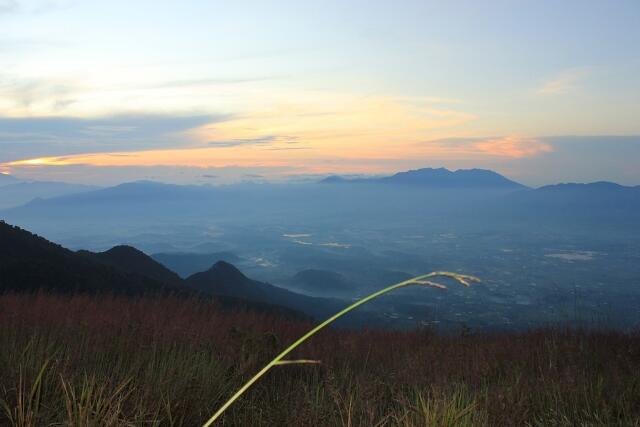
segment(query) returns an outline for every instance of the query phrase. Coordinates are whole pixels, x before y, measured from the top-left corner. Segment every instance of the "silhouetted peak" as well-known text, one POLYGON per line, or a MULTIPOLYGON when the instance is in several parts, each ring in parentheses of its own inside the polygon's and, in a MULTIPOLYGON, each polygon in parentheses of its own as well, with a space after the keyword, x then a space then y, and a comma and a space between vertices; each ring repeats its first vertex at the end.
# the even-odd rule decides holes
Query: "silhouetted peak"
MULTIPOLYGON (((7 290, 30 291, 41 289, 68 292, 107 292, 131 294, 138 294, 144 292, 162 291, 169 288, 164 286, 170 281, 159 281, 150 276, 128 274, 127 264, 109 260, 109 258, 131 260, 130 256, 120 257, 104 253, 96 254, 86 251, 74 252, 29 232, 2 222, 0 226, 0 282, 0 292, 7 290)), ((130 264, 146 264, 135 257, 130 264)), ((128 248, 127 253, 131 254, 133 248, 128 248)))
POLYGON ((126 256, 137 257, 142 256, 146 258, 149 257, 145 253, 136 248, 132 246, 126 245, 117 245, 108 250, 103 253, 116 256, 126 256))
POLYGON ((104 264, 112 266, 127 272, 149 277, 160 282, 175 285, 181 285, 182 280, 178 275, 143 252, 134 247, 126 245, 118 245, 104 252, 95 253, 84 251, 80 253, 104 264))
POLYGON ((390 183, 407 184, 447 188, 451 187, 468 188, 479 187, 512 188, 525 187, 520 184, 513 181, 491 170, 479 169, 460 169, 455 171, 451 171, 445 168, 422 168, 398 173, 389 177, 383 178, 379 181, 390 183))
POLYGON ((231 264, 225 261, 217 261, 206 273, 213 273, 220 276, 222 278, 229 280, 247 280, 247 278, 238 268, 231 264))
POLYGON ((441 167, 439 168, 424 168, 399 172, 393 175, 379 178, 375 177, 369 178, 356 178, 350 179, 339 176, 330 176, 319 182, 323 183, 332 184, 347 183, 390 184, 407 185, 419 187, 438 188, 446 189, 455 188, 515 189, 526 188, 526 187, 501 175, 494 171, 483 169, 461 169, 454 171, 441 167))

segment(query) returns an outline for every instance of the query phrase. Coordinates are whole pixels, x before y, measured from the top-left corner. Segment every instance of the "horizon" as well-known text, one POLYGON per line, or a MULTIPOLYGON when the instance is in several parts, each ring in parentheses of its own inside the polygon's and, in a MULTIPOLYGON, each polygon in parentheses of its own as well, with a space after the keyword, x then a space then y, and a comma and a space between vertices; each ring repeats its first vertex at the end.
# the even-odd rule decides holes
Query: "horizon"
POLYGON ((640 103, 640 63, 634 53, 640 39, 640 4, 621 0, 612 5, 595 2, 525 2, 517 5, 467 2, 444 4, 406 0, 397 4, 354 1, 305 4, 285 0, 267 5, 253 0, 233 5, 195 1, 183 3, 67 1, 1 0, 0 7, 1 42, 0 75, 0 171, 27 179, 104 185, 142 179, 187 183, 237 183, 255 177, 275 181, 334 174, 386 175, 427 165, 452 169, 483 168, 533 187, 561 182, 611 181, 625 185, 640 185, 640 103))
MULTIPOLYGON (((638 183, 623 184, 619 182, 603 180, 585 181, 552 181, 539 185, 532 185, 517 180, 490 169, 478 168, 461 168, 431 167, 427 166, 414 169, 392 171, 388 173, 368 174, 345 173, 311 174, 269 178, 257 175, 243 175, 235 179, 231 178, 227 181, 208 182, 183 176, 182 179, 172 179, 166 176, 142 177, 131 179, 116 180, 110 179, 104 182, 98 182, 87 184, 81 181, 76 184, 93 185, 97 189, 118 186, 123 184, 140 183, 153 183, 171 185, 183 185, 210 186, 214 187, 252 184, 265 185, 310 184, 319 183, 327 178, 336 177, 348 180, 355 179, 364 179, 390 177, 400 173, 415 172, 426 170, 443 170, 453 173, 460 171, 478 171, 495 173, 504 178, 530 189, 535 189, 554 185, 577 184, 585 185, 603 183, 608 183, 631 188, 640 187, 638 183)), ((0 175, 9 176, 16 179, 16 183, 43 182, 38 179, 20 177, 7 171, 0 171, 0 175)), ((76 183, 73 179, 65 181, 52 179, 44 182, 58 183, 76 183)))

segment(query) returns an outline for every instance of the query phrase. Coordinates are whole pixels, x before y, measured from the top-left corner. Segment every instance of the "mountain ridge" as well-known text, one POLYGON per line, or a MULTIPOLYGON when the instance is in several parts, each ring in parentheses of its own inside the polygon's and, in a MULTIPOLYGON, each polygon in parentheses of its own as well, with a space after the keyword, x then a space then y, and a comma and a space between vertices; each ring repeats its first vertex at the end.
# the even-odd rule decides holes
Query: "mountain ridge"
POLYGON ((529 188, 524 185, 511 180, 496 172, 485 169, 459 169, 454 171, 444 168, 422 168, 413 170, 399 172, 389 176, 370 178, 356 178, 350 179, 335 175, 330 176, 320 181, 320 183, 327 184, 342 184, 346 183, 371 184, 388 184, 417 186, 429 188, 442 188, 446 189, 463 188, 485 188, 508 189, 522 189, 529 188))
POLYGON ((224 308, 244 309, 276 312, 292 318, 307 319, 311 316, 325 315, 341 305, 335 300, 307 297, 270 284, 250 279, 234 266, 224 261, 217 262, 204 272, 193 275, 185 280, 143 252, 131 246, 120 245, 103 252, 92 252, 83 250, 75 252, 28 231, 0 220, 0 292, 32 292, 45 291, 71 294, 76 293, 101 293, 135 295, 154 293, 168 293, 189 296, 212 297, 220 302, 224 308))
POLYGON ((78 251, 78 253, 102 263, 118 268, 128 273, 135 274, 140 274, 161 282, 176 286, 184 286, 183 281, 177 274, 136 248, 128 245, 119 245, 103 252, 78 251))
POLYGON ((315 317, 327 316, 341 306, 338 300, 312 297, 296 293, 273 285, 248 278, 236 267, 225 261, 218 261, 208 270, 194 274, 185 279, 185 283, 193 289, 202 292, 231 297, 242 297, 271 304, 282 305, 302 311, 315 317))
POLYGON ((103 292, 121 294, 141 294, 149 292, 181 292, 187 289, 169 285, 144 276, 128 273, 96 261, 65 248, 42 237, 21 228, 0 221, 0 291, 28 291, 33 292, 41 290, 69 293, 80 292, 99 293, 103 292))
POLYGON ((204 271, 208 269, 218 261, 226 261, 232 264, 241 260, 241 258, 231 252, 225 251, 206 253, 188 252, 164 252, 154 253, 150 256, 156 261, 163 265, 170 270, 175 272, 184 279, 196 273, 204 271))

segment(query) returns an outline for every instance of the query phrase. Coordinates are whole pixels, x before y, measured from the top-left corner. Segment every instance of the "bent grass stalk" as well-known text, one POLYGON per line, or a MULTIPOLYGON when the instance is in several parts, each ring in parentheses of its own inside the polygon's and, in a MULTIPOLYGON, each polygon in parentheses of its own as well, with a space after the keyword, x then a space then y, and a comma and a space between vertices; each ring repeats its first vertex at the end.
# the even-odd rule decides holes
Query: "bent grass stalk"
POLYGON ((246 383, 222 406, 218 410, 202 427, 210 427, 225 411, 229 407, 259 379, 267 373, 272 367, 280 365, 299 364, 316 364, 321 362, 313 360, 283 360, 283 358, 304 342, 331 323, 360 306, 384 294, 403 287, 414 285, 426 286, 441 289, 446 289, 445 285, 428 280, 437 277, 443 277, 452 279, 467 287, 473 282, 481 282, 477 277, 444 271, 436 271, 428 274, 417 276, 402 282, 397 283, 367 296, 357 301, 329 318, 312 329, 279 354, 246 383))

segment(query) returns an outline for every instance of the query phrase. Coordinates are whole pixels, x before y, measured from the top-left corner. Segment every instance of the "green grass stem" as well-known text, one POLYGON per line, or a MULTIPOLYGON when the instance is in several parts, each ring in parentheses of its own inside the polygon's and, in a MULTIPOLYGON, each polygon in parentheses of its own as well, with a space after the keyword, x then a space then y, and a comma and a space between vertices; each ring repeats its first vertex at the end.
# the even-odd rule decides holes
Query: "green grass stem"
POLYGON ((373 293, 357 301, 353 304, 335 314, 318 325, 301 337, 279 354, 270 362, 266 365, 253 377, 247 382, 223 405, 218 410, 202 427, 210 427, 225 411, 229 407, 257 381, 269 371, 274 366, 286 364, 305 363, 309 363, 309 361, 283 361, 284 357, 321 330, 341 317, 366 303, 385 294, 400 288, 413 285, 417 285, 444 289, 444 285, 428 280, 437 277, 443 277, 452 279, 465 286, 469 286, 471 282, 479 282, 480 280, 473 276, 464 275, 456 273, 443 271, 437 271, 427 274, 418 276, 395 284, 373 293))

